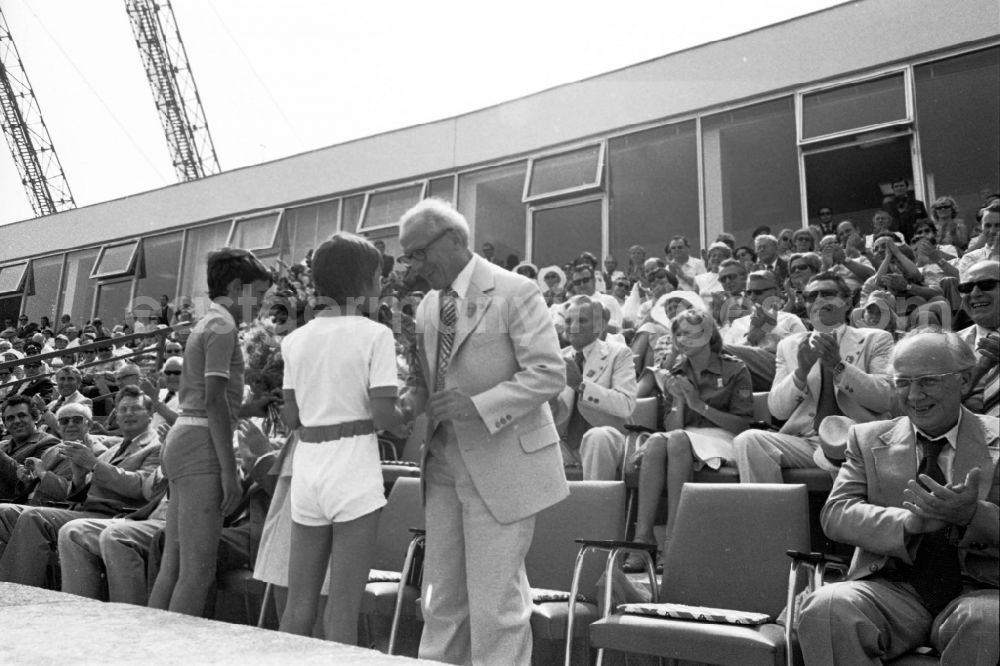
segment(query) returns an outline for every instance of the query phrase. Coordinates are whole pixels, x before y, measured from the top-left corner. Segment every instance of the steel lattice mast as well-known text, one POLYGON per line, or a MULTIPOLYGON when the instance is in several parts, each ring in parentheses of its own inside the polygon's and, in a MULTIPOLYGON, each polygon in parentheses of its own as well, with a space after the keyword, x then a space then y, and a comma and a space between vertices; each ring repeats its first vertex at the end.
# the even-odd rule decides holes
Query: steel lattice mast
POLYGON ((172 160, 179 180, 187 181, 220 172, 220 168, 199 95, 169 0, 124 0, 147 76, 166 137, 172 160))
POLYGON ((41 114, 39 105, 31 86, 1 8, 0 10, 0 108, 2 112, 2 128, 36 217, 52 214, 64 210, 75 208, 75 203, 47 129, 41 114))

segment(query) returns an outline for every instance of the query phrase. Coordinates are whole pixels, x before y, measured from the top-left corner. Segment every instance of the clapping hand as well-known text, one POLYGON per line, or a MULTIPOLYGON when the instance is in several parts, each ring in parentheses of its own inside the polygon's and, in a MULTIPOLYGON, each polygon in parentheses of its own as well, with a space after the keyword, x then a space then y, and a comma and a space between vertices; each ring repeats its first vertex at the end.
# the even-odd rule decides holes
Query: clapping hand
POLYGON ((260 457, 270 452, 272 447, 268 438, 258 426, 251 421, 244 419, 240 419, 238 426, 238 431, 237 438, 240 455, 244 460, 251 464, 260 457))
POLYGON ((797 369, 801 372, 803 377, 807 375, 809 371, 819 358, 819 354, 815 346, 812 341, 813 334, 805 334, 802 338, 799 343, 797 351, 797 369))
POLYGON ((63 456, 73 464, 85 471, 92 471, 97 461, 97 457, 89 446, 79 441, 65 441, 60 445, 63 456))
POLYGON ((980 337, 977 343, 977 350, 980 355, 980 362, 985 364, 988 368, 997 365, 1000 360, 1000 337, 995 333, 991 333, 986 336, 980 337))
POLYGON ((566 373, 566 382, 567 386, 575 391, 579 388, 583 380, 582 372, 577 365, 574 359, 565 359, 566 373))
POLYGON ((950 525, 964 526, 970 522, 977 509, 981 471, 979 467, 971 469, 962 483, 941 485, 926 475, 921 474, 917 480, 910 480, 903 492, 904 498, 903 507, 911 512, 906 519, 905 530, 912 534, 933 532, 950 525))
POLYGON ((156 385, 147 377, 142 377, 139 382, 139 387, 149 398, 155 402, 159 395, 159 391, 156 385))
POLYGON ((156 432, 161 443, 165 443, 169 432, 172 426, 168 423, 164 422, 157 428, 156 432))
POLYGON ((841 362, 839 347, 834 333, 825 333, 815 332, 808 336, 820 362, 829 369, 831 369, 841 362))

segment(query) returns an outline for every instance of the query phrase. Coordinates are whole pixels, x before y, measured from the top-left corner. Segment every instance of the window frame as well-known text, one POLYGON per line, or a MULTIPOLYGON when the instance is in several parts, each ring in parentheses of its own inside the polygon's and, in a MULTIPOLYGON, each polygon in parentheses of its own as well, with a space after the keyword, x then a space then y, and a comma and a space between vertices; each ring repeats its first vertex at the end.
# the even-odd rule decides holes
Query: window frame
POLYGON ((356 229, 352 230, 352 233, 362 234, 362 232, 366 232, 379 231, 398 227, 398 222, 384 224, 371 226, 365 226, 366 217, 369 211, 370 202, 373 195, 388 193, 418 186, 420 187, 420 192, 414 204, 414 205, 427 198, 427 194, 429 187, 429 179, 425 178, 418 180, 411 181, 404 183, 398 183, 391 186, 371 189, 364 192, 364 199, 360 213, 356 229))
POLYGON ((607 136, 597 141, 592 141, 569 148, 565 148, 528 157, 528 161, 521 203, 530 204, 562 197, 603 191, 605 166, 607 151, 607 136), (594 177, 592 181, 576 186, 529 195, 536 161, 541 161, 589 149, 597 146, 598 152, 594 177))
POLYGON ((794 96, 797 145, 802 147, 870 132, 877 130, 905 126, 912 127, 915 120, 915 105, 913 71, 911 66, 906 65, 879 69, 863 75, 839 79, 818 85, 797 89, 794 96), (904 99, 906 114, 905 118, 857 127, 807 138, 803 137, 804 123, 805 98, 816 93, 833 90, 880 79, 887 79, 898 75, 902 75, 904 99))
POLYGON ((280 248, 275 247, 283 216, 284 208, 278 208, 235 217, 231 222, 226 241, 226 247, 233 247, 232 243, 235 235, 237 227, 241 222, 245 222, 249 220, 254 220, 272 215, 276 215, 270 237, 270 244, 264 247, 241 248, 256 253, 254 254, 268 256, 276 252, 280 252, 280 248))
POLYGON ((92 279, 100 280, 131 276, 134 274, 137 259, 138 255, 141 250, 142 238, 134 238, 129 240, 103 244, 99 251, 89 277, 92 279), (132 250, 125 268, 121 270, 111 271, 99 271, 107 249, 127 246, 132 243, 132 250))
POLYGON ((0 267, 0 272, 10 269, 21 267, 21 272, 16 284, 15 290, 0 291, 0 297, 5 297, 20 294, 24 294, 26 290, 26 280, 28 273, 29 265, 29 261, 25 260, 20 262, 16 262, 0 267))

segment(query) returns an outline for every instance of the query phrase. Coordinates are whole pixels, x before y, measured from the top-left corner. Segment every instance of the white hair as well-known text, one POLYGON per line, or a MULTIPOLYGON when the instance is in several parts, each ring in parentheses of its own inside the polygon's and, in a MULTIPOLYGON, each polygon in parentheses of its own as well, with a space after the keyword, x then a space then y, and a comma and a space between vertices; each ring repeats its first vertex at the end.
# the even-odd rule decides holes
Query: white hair
POLYGON ((405 212, 400 219, 400 236, 405 235, 411 226, 418 224, 427 224, 433 234, 448 229, 453 229, 467 247, 471 233, 466 218, 449 203, 441 199, 435 198, 429 198, 421 201, 405 212))

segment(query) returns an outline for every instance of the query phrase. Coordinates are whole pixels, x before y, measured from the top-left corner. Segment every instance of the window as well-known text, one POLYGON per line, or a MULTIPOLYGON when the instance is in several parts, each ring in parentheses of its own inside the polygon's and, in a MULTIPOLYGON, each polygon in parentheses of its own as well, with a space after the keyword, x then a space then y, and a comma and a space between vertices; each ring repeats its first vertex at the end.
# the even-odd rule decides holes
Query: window
POLYGON ((63 279, 63 288, 61 314, 70 314, 74 321, 83 321, 91 318, 92 314, 94 293, 96 283, 90 278, 99 250, 94 248, 67 253, 66 258, 66 266, 63 279))
POLYGON ((423 198, 425 187, 424 182, 395 189, 373 192, 368 195, 359 229, 368 230, 394 226, 405 212, 423 198))
POLYGON ((29 271, 30 281, 30 290, 25 301, 25 312, 31 321, 39 321, 40 317, 47 316, 52 324, 58 321, 56 309, 58 305, 60 276, 63 269, 64 254, 51 256, 32 260, 29 271))
POLYGON ((540 269, 552 265, 562 265, 587 251, 597 255, 601 249, 602 209, 603 203, 600 198, 581 202, 536 209, 532 212, 533 229, 532 240, 532 260, 540 269))
POLYGON ((0 268, 0 294, 7 294, 21 292, 24 287, 24 280, 27 270, 27 262, 24 262, 0 268))
MULTIPOLYGON (((97 297, 96 314, 109 329, 117 325, 125 323, 125 315, 129 313, 133 282, 130 278, 123 280, 108 281, 100 283, 97 290, 97 297)), ((144 308, 139 308, 140 312, 145 314, 144 308)))
POLYGON ((343 200, 341 230, 354 233, 358 230, 359 224, 364 206, 366 195, 361 194, 348 197, 343 200))
POLYGON ((487 241, 494 246, 496 259, 502 263, 510 255, 515 255, 519 261, 525 257, 526 208, 522 201, 524 179, 527 167, 525 161, 459 175, 459 199, 458 208, 469 222, 476 250, 487 241))
POLYGON ((904 73, 900 72, 890 76, 858 82, 802 95, 802 128, 801 137, 803 141, 897 122, 910 120, 906 98, 904 73))
POLYGON ((115 277, 130 274, 134 269, 139 243, 138 239, 124 243, 104 245, 101 249, 90 276, 94 278, 100 278, 115 277))
POLYGON ((193 304, 195 312, 199 316, 205 313, 208 307, 207 258, 209 252, 223 247, 230 231, 231 222, 221 222, 187 230, 186 235, 180 293, 181 298, 193 304))
POLYGON ((277 211, 250 217, 238 218, 232 222, 232 229, 225 244, 230 247, 244 249, 256 252, 267 252, 275 249, 281 215, 281 211, 277 211))
POLYGON ((645 248, 647 257, 664 257, 664 247, 673 235, 681 234, 688 238, 696 256, 700 238, 700 230, 696 130, 694 120, 627 135, 609 140, 608 186, 610 195, 609 253, 619 261, 619 270, 628 270, 628 248, 636 244, 645 248))
POLYGON ((437 198, 452 203, 454 202, 454 196, 455 176, 447 176, 445 177, 430 179, 429 186, 428 197, 437 198))
POLYGON ((282 216, 282 222, 289 237, 288 254, 282 258, 289 264, 300 262, 304 260, 309 250, 313 250, 337 231, 337 222, 340 204, 340 200, 333 200, 302 207, 286 209, 282 216))
POLYGON ((995 192, 1000 179, 1000 115, 996 112, 1000 105, 1000 46, 915 67, 914 73, 917 125, 926 184, 926 202, 928 210, 936 197, 948 195, 956 199, 960 209, 959 213, 969 228, 974 223, 976 212, 983 204, 982 192, 995 192))
POLYGON ((183 232, 176 232, 167 234, 143 238, 143 269, 141 273, 137 271, 137 277, 133 310, 140 310, 148 314, 159 311, 160 306, 159 300, 162 295, 167 295, 169 302, 174 303, 178 293, 177 289, 180 269, 183 232))
POLYGON ((533 201, 565 194, 595 189, 600 186, 604 155, 604 144, 603 143, 559 154, 532 159, 529 168, 529 173, 525 190, 524 201, 533 201))
POLYGON ((766 224, 775 232, 785 227, 800 228, 802 215, 800 197, 798 154, 795 138, 795 117, 792 97, 787 97, 703 118, 702 122, 705 211, 710 240, 719 231, 726 231, 736 236, 737 245, 750 244, 752 229, 766 224))

